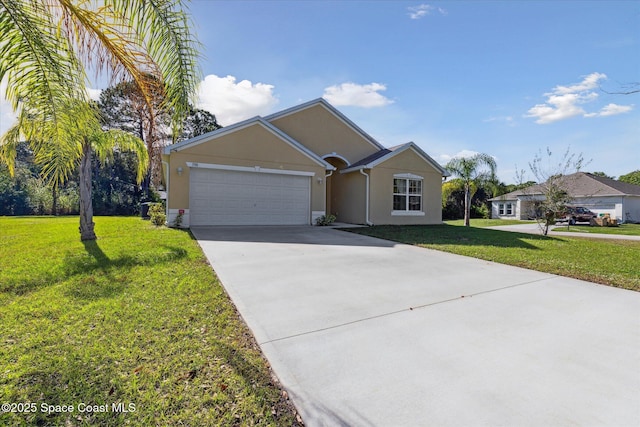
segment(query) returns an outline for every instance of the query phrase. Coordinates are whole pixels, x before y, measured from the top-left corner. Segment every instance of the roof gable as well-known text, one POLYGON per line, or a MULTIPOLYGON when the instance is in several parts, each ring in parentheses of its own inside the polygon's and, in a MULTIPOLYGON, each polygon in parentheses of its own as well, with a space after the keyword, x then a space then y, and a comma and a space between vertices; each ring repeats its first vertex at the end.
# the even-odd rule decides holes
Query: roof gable
POLYGON ((335 152, 348 160, 350 164, 366 156, 386 148, 323 99, 317 99, 268 116, 264 119, 295 139, 320 156, 335 152))
POLYGON ((294 139, 260 117, 254 117, 227 127, 221 128, 211 132, 165 147, 164 153, 168 154, 197 146, 201 144, 210 142, 229 134, 245 129, 252 126, 260 126, 270 132, 293 148, 320 165, 324 167, 328 170, 335 170, 335 167, 330 164, 294 139))
POLYGON ((386 148, 382 145, 343 114, 323 98, 318 98, 307 102, 273 114, 266 116, 265 120, 271 122, 302 111, 318 105, 323 107, 354 131, 364 138, 366 140, 373 146, 378 149, 382 149, 386 148))
POLYGON ((347 173, 363 169, 371 169, 407 150, 412 150, 428 164, 439 172, 440 172, 443 177, 451 176, 448 172, 432 158, 413 142, 408 142, 408 143, 381 150, 353 164, 350 167, 340 172, 347 173))

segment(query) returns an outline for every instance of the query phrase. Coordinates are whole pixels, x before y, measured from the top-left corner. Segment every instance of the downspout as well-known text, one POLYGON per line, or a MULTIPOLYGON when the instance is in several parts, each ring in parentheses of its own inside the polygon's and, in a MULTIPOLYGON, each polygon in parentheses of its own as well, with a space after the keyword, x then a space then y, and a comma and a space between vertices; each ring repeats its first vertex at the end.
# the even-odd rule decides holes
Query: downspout
POLYGON ((369 195, 370 181, 370 176, 366 173, 365 173, 363 168, 362 167, 359 171, 359 172, 366 177, 366 208, 365 221, 366 225, 371 226, 375 225, 369 220, 369 209, 370 199, 369 195))
POLYGON ((166 161, 162 161, 162 163, 165 167, 165 185, 166 183, 165 192, 166 196, 165 203, 165 213, 168 223, 169 215, 169 184, 170 174, 169 163, 166 161))

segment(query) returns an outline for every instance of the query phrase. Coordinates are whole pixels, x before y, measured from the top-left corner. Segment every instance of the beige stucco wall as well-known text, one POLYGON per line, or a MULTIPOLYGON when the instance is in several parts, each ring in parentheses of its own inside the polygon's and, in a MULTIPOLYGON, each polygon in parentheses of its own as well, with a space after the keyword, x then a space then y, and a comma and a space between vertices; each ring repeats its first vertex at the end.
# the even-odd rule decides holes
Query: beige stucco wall
POLYGON ((378 151, 379 149, 320 104, 305 109, 271 121, 272 124, 286 133, 318 155, 323 156, 334 152, 348 160, 352 164, 378 151))
POLYGON ((325 211, 324 182, 325 168, 277 136, 260 124, 256 124, 182 150, 164 156, 163 160, 169 162, 169 190, 168 209, 189 209, 189 168, 187 162, 253 167, 257 166, 261 168, 313 172, 311 179, 311 211, 325 211), (182 175, 178 175, 177 170, 180 166, 183 170, 182 175), (322 183, 318 183, 317 177, 323 178, 322 183))
POLYGON ((442 190, 442 176, 440 172, 428 164, 412 149, 408 149, 370 170, 370 221, 376 225, 385 224, 438 224, 442 222, 441 194, 442 190), (409 173, 423 177, 422 201, 424 216, 392 216, 393 206, 393 184, 394 174, 404 174, 409 173))
POLYGON ((358 172, 345 174, 341 174, 336 171, 330 178, 330 195, 331 199, 330 204, 331 213, 336 215, 337 221, 355 224, 366 224, 366 178, 358 172))

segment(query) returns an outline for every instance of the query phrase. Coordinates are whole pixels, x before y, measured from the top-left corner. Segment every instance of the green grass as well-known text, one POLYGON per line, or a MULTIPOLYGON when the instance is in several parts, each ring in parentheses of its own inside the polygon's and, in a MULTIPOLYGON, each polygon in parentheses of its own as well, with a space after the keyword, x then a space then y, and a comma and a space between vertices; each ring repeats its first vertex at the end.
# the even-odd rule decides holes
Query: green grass
POLYGON ((455 225, 446 224, 430 226, 379 226, 350 229, 348 231, 438 250, 575 278, 632 290, 640 292, 640 242, 633 241, 592 239, 536 235, 501 231, 477 227, 466 227, 455 225))
POLYGON ((629 236, 640 236, 640 224, 622 224, 616 227, 599 227, 583 225, 577 225, 556 227, 554 231, 566 231, 579 233, 594 234, 631 235, 629 236))
MULTIPOLYGON (((478 227, 482 228, 496 226, 517 225, 529 223, 534 223, 535 221, 512 220, 502 219, 470 219, 470 225, 473 227, 478 227)), ((446 224, 460 226, 464 226, 464 220, 460 219, 461 220, 451 220, 445 221, 446 224)))
POLYGON ((0 425, 111 426, 121 425, 146 426, 199 425, 233 426, 238 425, 297 425, 293 408, 283 396, 250 332, 237 313, 196 243, 186 231, 156 227, 138 218, 95 217, 98 241, 83 244, 79 240, 78 217, 46 218, 0 218, 0 403, 35 403, 35 411, 28 413, 0 413, 0 425), (44 413, 42 405, 74 405, 74 412, 44 413), (106 405, 107 412, 80 412, 79 405, 106 405), (122 404, 133 412, 114 412, 112 404, 122 404))

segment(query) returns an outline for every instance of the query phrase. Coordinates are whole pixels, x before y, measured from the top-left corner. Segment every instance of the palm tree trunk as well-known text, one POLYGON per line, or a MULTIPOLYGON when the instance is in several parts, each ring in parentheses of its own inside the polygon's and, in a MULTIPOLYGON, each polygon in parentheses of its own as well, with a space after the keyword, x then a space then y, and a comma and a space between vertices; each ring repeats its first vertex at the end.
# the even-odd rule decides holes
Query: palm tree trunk
POLYGON ((57 217, 58 213, 58 196, 57 185, 52 186, 52 215, 57 217))
POLYGON ((80 162, 79 176, 80 186, 80 229, 81 241, 96 240, 96 235, 94 229, 92 199, 92 174, 91 165, 92 151, 90 142, 86 141, 83 145, 83 153, 80 162))
POLYGON ((470 225, 470 210, 471 194, 470 187, 467 183, 467 185, 465 185, 464 206, 464 225, 467 227, 471 226, 470 225))

